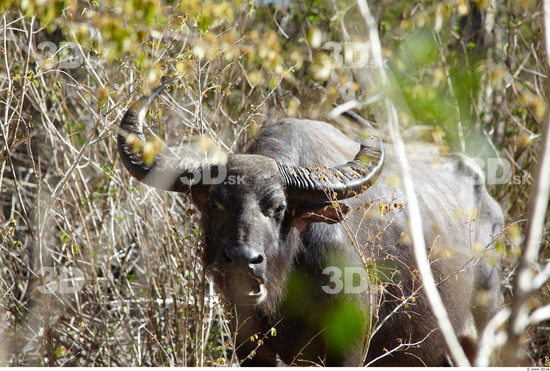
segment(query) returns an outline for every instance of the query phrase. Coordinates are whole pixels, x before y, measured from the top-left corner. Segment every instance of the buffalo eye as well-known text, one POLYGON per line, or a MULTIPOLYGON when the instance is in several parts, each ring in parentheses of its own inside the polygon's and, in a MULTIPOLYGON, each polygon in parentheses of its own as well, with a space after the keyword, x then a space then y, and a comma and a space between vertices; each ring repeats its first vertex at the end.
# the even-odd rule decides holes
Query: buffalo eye
POLYGON ((282 204, 277 206, 272 209, 272 216, 277 219, 280 219, 284 214, 286 208, 284 204, 282 204))
POLYGON ((225 209, 223 205, 218 201, 214 200, 209 200, 208 205, 211 210, 223 210, 225 209))

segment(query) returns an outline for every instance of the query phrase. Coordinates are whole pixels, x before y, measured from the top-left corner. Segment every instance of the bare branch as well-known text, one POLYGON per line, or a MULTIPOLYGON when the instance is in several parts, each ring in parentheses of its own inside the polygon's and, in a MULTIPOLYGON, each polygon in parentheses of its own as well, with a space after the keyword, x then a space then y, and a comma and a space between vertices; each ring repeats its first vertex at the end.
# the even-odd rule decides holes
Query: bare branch
POLYGON ((478 367, 489 367, 490 356, 493 354, 494 349, 500 346, 506 342, 507 337, 505 332, 499 329, 508 319, 510 315, 510 308, 504 308, 491 319, 487 324, 484 330, 479 343, 476 359, 474 364, 478 367))
POLYGON ((532 286, 533 290, 537 290, 541 288, 546 282, 550 280, 550 262, 548 262, 545 266, 535 277, 533 281, 532 286))
POLYGON ((543 321, 550 319, 550 305, 547 305, 540 308, 539 308, 532 313, 529 318, 529 325, 535 325, 543 321))

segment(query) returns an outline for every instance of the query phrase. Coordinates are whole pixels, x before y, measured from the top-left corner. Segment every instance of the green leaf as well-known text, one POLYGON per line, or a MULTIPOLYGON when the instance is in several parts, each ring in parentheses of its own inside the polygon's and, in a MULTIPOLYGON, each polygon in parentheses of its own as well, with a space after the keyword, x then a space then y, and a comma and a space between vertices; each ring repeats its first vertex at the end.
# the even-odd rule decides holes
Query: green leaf
POLYGON ((66 233, 62 233, 62 235, 60 236, 60 240, 64 245, 68 240, 68 239, 70 236, 66 233))
POLYGON ((201 33, 201 34, 205 34, 208 30, 211 25, 212 21, 212 19, 210 16, 210 15, 203 13, 199 18, 197 25, 198 26, 201 33))

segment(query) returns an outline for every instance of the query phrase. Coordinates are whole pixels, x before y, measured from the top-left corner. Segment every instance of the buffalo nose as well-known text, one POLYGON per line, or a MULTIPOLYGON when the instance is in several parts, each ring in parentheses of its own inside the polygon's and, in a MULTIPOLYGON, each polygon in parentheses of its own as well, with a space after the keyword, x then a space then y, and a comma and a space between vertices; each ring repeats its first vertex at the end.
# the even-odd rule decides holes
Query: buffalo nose
POLYGON ((228 247, 223 250, 221 258, 221 263, 226 266, 231 266, 236 268, 240 267, 244 268, 248 267, 253 269, 260 265, 265 260, 263 255, 255 250, 251 248, 235 247, 228 247))

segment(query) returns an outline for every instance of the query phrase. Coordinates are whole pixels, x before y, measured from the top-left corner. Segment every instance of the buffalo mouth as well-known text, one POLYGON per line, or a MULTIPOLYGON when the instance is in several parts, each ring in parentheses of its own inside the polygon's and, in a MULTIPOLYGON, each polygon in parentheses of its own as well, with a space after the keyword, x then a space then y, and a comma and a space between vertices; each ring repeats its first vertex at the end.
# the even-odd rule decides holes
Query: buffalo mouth
POLYGON ((267 291, 263 279, 254 275, 235 273, 224 273, 217 271, 215 280, 218 291, 226 300, 235 305, 248 306, 254 306, 259 304, 267 297, 267 291))

